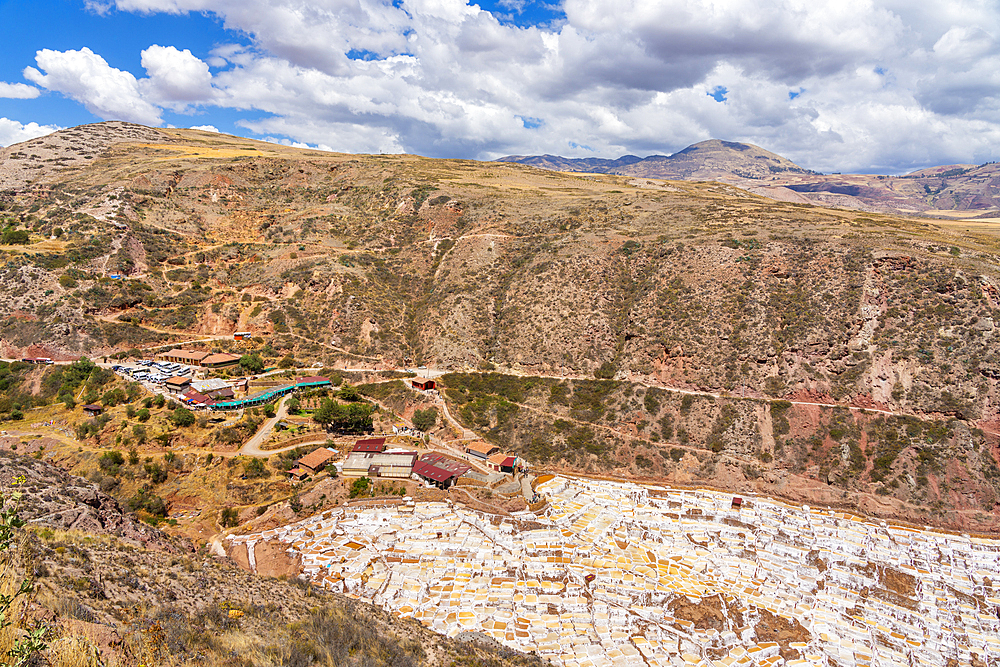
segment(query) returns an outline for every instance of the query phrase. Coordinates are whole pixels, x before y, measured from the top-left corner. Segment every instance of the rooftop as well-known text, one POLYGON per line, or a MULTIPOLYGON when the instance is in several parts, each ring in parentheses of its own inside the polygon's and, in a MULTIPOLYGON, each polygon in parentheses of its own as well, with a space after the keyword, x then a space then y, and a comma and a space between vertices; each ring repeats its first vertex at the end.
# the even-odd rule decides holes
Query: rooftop
POLYGON ((196 403, 205 404, 211 403, 212 399, 192 389, 193 390, 189 390, 182 395, 182 398, 189 400, 196 403))
POLYGON ((322 466, 333 457, 337 454, 324 446, 315 450, 309 454, 299 459, 296 463, 300 466, 307 467, 314 470, 322 466))
POLYGON ((490 456, 487 460, 493 464, 505 467, 512 467, 516 461, 515 457, 502 453, 498 453, 490 456))
POLYGON ((221 378, 211 378, 211 379, 192 381, 191 385, 193 389, 203 393, 214 390, 225 388, 230 386, 229 382, 221 378))
POLYGON ((351 452, 382 452, 384 448, 385 438, 372 438, 368 439, 357 440, 351 452))
POLYGON ((466 449, 486 455, 488 455, 492 452, 498 449, 498 447, 494 445, 481 441, 475 441, 467 445, 466 449))
POLYGON ((366 469, 372 466, 413 466, 417 458, 416 452, 382 453, 351 452, 344 464, 344 469, 366 469))
POLYGON ((212 354, 205 357, 200 361, 204 365, 228 363, 234 362, 239 360, 241 356, 224 353, 219 353, 217 354, 212 354))
POLYGON ((456 477, 461 476, 471 469, 470 465, 447 458, 440 454, 431 452, 423 455, 414 465, 413 472, 440 482, 452 477, 456 477))
POLYGON ((166 352, 158 353, 156 357, 166 357, 183 359, 197 362, 204 359, 210 355, 210 353, 203 351, 191 351, 180 349, 173 349, 166 352))

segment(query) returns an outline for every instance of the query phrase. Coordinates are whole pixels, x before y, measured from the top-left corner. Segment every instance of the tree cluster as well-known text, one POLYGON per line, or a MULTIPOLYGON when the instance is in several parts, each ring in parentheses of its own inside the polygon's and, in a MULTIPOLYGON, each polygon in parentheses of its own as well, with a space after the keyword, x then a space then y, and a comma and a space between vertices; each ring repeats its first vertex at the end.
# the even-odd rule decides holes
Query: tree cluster
POLYGON ((332 399, 326 398, 321 402, 320 406, 313 414, 313 420, 329 429, 352 434, 371 432, 373 426, 372 414, 375 406, 364 402, 355 402, 344 405, 338 403, 332 399))

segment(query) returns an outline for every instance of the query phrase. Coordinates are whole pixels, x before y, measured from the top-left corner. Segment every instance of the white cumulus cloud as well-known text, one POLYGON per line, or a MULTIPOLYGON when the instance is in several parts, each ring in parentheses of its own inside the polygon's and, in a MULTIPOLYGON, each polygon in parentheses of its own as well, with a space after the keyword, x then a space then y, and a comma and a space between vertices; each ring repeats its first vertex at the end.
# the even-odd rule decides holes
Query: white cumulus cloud
POLYGON ((25 124, 4 117, 0 117, 0 146, 4 147, 46 135, 57 131, 64 128, 52 125, 42 125, 32 122, 25 124))
POLYGON ((81 103, 92 113, 104 119, 117 119, 150 125, 159 125, 161 121, 160 109, 142 98, 136 78, 131 73, 111 67, 101 56, 85 47, 78 51, 72 50, 62 52, 44 49, 36 53, 36 63, 41 70, 28 66, 24 71, 25 78, 41 87, 61 93, 81 103))
POLYGON ((12 83, 0 82, 0 98, 19 99, 33 99, 39 96, 40 91, 35 87, 20 83, 12 83))
MULTIPOLYGON (((249 39, 250 45, 220 44, 204 60, 181 47, 153 45, 141 53, 144 78, 114 69, 91 51, 39 52, 36 68, 24 71, 28 81, 79 100, 96 114, 158 124, 163 109, 211 114, 213 106, 247 113, 239 125, 261 136, 284 136, 289 142, 338 150, 490 158, 505 154, 604 155, 668 153, 711 137, 754 143, 787 156, 806 167, 825 171, 904 170, 935 163, 996 160, 1000 139, 1000 16, 994 0, 956 0, 944 4, 881 0, 562 0, 556 20, 523 28, 466 0, 90 0, 94 7, 144 13, 209 13, 249 39)), ((511 0, 502 6, 520 11, 520 0, 511 0)))
POLYGON ((162 106, 179 110, 187 107, 190 103, 208 101, 216 94, 212 87, 212 76, 206 63, 196 57, 187 49, 182 51, 172 46, 152 45, 141 53, 141 64, 149 76, 138 81, 138 88, 143 98, 162 106))

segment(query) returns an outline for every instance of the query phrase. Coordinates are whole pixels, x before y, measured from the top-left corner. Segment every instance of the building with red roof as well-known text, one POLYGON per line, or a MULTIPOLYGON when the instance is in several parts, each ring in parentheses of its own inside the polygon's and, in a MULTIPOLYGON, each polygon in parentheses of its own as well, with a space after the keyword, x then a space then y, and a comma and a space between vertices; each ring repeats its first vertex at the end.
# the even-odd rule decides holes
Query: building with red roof
POLYGON ((337 453, 325 447, 322 447, 317 449, 296 461, 297 466, 314 474, 322 470, 326 465, 337 453))
POLYGON ((413 472, 423 479, 430 482, 443 489, 447 489, 460 477, 471 469, 469 465, 461 462, 450 459, 438 453, 431 452, 424 455, 413 465, 413 472))
POLYGON ((487 460, 487 466, 498 472, 508 473, 513 474, 517 461, 517 457, 501 453, 497 453, 490 456, 487 460))
POLYGON ((385 437, 377 438, 362 439, 357 441, 351 451, 353 453, 380 453, 384 451, 385 447, 385 437))
POLYGON ((188 390, 180 397, 186 402, 197 405, 208 405, 214 402, 210 397, 198 392, 193 389, 188 390))

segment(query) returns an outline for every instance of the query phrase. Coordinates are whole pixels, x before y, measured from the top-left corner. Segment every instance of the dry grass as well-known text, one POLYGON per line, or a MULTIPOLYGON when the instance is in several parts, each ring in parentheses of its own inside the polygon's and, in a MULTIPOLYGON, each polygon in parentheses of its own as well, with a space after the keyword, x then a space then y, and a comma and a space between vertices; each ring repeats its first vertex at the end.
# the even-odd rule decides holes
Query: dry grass
MULTIPOLYGON (((7 611, 5 618, 12 621, 11 625, 0 629, 0 655, 6 656, 14 645, 20 632, 25 626, 25 611, 27 600, 23 597, 16 599, 7 611)), ((0 559, 0 594, 7 596, 13 595, 18 589, 21 581, 21 573, 13 557, 5 554, 0 559)))
POLYGON ((168 151, 170 155, 157 157, 154 161, 161 162, 187 158, 206 159, 226 159, 236 157, 261 157, 263 153, 253 148, 219 148, 204 146, 186 146, 171 144, 139 144, 137 147, 157 151, 168 151))
POLYGON ((100 652, 94 642, 82 635, 62 637, 51 642, 47 654, 48 662, 53 667, 97 667, 103 664, 101 659, 100 652))

